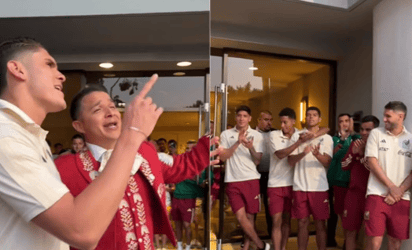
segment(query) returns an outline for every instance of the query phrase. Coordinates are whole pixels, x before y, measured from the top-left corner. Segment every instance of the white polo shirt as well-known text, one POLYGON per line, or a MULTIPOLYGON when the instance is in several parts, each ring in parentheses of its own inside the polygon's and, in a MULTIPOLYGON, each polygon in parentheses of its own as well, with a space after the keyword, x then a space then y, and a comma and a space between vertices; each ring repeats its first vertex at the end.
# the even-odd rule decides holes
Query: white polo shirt
POLYGON ((285 187, 293 185, 293 176, 294 168, 288 164, 288 156, 280 160, 275 154, 275 152, 286 148, 292 145, 291 140, 296 142, 299 138, 299 130, 295 128, 295 132, 290 139, 284 135, 282 130, 272 131, 270 135, 270 140, 269 144, 270 152, 270 167, 269 176, 268 187, 285 187))
MULTIPOLYGON (((260 175, 257 170, 257 168, 253 161, 249 149, 240 144, 230 158, 226 160, 226 165, 225 182, 237 182, 258 179, 260 179, 260 175)), ((238 140, 239 132, 235 127, 231 129, 226 130, 221 133, 221 140, 220 144, 225 148, 229 148, 235 144, 238 140)), ((247 130, 247 137, 253 136, 253 145, 256 152, 263 153, 263 138, 261 134, 249 126, 247 130)))
MULTIPOLYGON (((412 171, 412 135, 404 127, 402 133, 397 136, 392 134, 384 128, 376 128, 371 131, 368 139, 365 151, 365 157, 376 157, 380 166, 388 178, 398 187, 412 171)), ((386 196, 388 192, 388 188, 371 172, 368 182, 367 191, 367 195, 373 195, 386 196)), ((406 200, 410 200, 410 192, 408 189, 403 196, 402 199, 406 200)))
POLYGON ((0 249, 31 249, 36 250, 53 249, 69 249, 68 245, 34 224, 31 220, 54 204, 70 190, 61 182, 60 176, 55 166, 50 149, 45 140, 47 133, 20 109, 7 101, 0 100, 0 249))
MULTIPOLYGON (((310 152, 295 165, 294 175, 293 190, 298 191, 313 192, 326 191, 329 189, 325 167, 317 160, 315 156, 310 152)), ((291 154, 295 155, 303 152, 305 147, 310 144, 313 146, 320 144, 320 148, 319 152, 322 154, 326 153, 328 155, 332 157, 333 155, 333 140, 331 136, 326 134, 316 138, 302 144, 291 154)), ((296 139, 291 141, 292 144, 296 142, 296 139)), ((300 132, 305 132, 308 130, 305 129, 300 132)))
POLYGON ((266 132, 262 131, 257 127, 256 126, 256 131, 260 133, 262 135, 263 141, 263 154, 260 162, 258 166, 257 165, 258 171, 259 172, 264 172, 268 173, 270 168, 270 153, 269 146, 270 142, 269 139, 271 131, 266 132))

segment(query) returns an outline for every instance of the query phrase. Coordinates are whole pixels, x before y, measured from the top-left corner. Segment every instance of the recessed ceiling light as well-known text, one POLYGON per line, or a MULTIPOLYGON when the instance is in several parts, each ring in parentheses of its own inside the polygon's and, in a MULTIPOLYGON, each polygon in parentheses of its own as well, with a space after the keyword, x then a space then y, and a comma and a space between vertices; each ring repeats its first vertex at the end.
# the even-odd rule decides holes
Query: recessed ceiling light
POLYGON ((113 64, 111 63, 108 62, 104 63, 100 63, 99 65, 100 67, 108 69, 113 67, 113 64))
POLYGON ((193 63, 186 61, 181 61, 183 62, 179 62, 178 61, 177 66, 184 67, 189 66, 193 63))
POLYGON ((104 77, 108 77, 108 78, 117 76, 114 74, 104 74, 104 77))
POLYGON ((307 60, 299 59, 296 61, 303 63, 307 63, 308 61, 307 60))
POLYGON ((249 67, 249 70, 258 70, 258 68, 256 67, 249 67))
POLYGON ((187 73, 183 72, 176 72, 172 74, 175 76, 183 76, 187 73))

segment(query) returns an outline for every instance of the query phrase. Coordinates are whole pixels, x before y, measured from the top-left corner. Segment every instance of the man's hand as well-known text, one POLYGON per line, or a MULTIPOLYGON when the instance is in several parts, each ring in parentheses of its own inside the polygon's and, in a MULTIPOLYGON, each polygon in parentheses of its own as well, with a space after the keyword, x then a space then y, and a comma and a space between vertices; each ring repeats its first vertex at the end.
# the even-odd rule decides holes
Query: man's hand
POLYGON ((366 143, 366 142, 360 139, 354 141, 354 145, 352 149, 353 154, 359 154, 361 156, 365 155, 364 154, 366 143))
POLYGON ((300 133, 299 136, 299 140, 303 143, 312 139, 315 137, 315 134, 309 131, 308 131, 304 133, 300 133))
POLYGON ((400 187, 398 187, 394 185, 389 187, 389 195, 390 195, 394 198, 396 202, 400 201, 401 197, 402 197, 403 193, 400 187))
POLYGON ((396 203, 395 199, 389 194, 385 197, 384 202, 387 203, 388 205, 392 205, 396 203))
POLYGON ((247 130, 241 130, 239 131, 238 140, 239 144, 243 144, 243 143, 246 139, 247 134, 247 130))
POLYGON ((333 153, 334 154, 335 154, 341 149, 343 145, 341 143, 337 143, 339 144, 334 148, 333 153))
POLYGON ((319 153, 320 147, 320 142, 318 145, 314 146, 313 145, 310 149, 312 153, 315 157, 320 155, 320 151, 319 153))
POLYGON ((244 146, 249 149, 250 149, 254 146, 253 145, 254 138, 252 137, 248 138, 244 138, 246 139, 242 142, 243 146, 244 146))
POLYGON ((211 139, 210 144, 211 145, 216 145, 216 149, 210 152, 210 158, 214 158, 216 155, 216 158, 214 160, 210 161, 210 165, 215 165, 219 163, 220 161, 219 153, 220 155, 221 151, 222 153, 223 147, 218 144, 219 140, 219 137, 215 137, 211 139))
POLYGON ((158 75, 154 74, 149 81, 145 85, 138 95, 136 96, 128 106, 124 114, 122 130, 132 127, 136 128, 147 137, 151 134, 156 124, 158 119, 163 112, 163 108, 157 108, 156 104, 152 102, 151 98, 146 96, 153 86, 158 79, 158 75))

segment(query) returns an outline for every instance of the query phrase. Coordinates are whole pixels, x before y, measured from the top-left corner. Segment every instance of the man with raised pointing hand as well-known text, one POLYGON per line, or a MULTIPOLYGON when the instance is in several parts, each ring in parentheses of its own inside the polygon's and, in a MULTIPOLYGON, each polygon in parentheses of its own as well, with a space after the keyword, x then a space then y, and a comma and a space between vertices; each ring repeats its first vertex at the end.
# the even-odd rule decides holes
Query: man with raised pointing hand
POLYGON ((58 71, 56 62, 42 45, 31 39, 22 38, 0 43, 0 187, 0 224, 3 228, 0 232, 0 249, 69 249, 67 243, 80 249, 94 249, 117 211, 127 186, 138 149, 152 131, 163 110, 152 103, 152 99, 145 97, 157 79, 155 74, 141 92, 126 109, 120 134, 105 168, 93 182, 78 195, 74 197, 62 182, 51 157, 50 149, 45 140, 47 132, 40 127, 48 113, 57 112, 67 108, 62 90, 65 77, 58 71))

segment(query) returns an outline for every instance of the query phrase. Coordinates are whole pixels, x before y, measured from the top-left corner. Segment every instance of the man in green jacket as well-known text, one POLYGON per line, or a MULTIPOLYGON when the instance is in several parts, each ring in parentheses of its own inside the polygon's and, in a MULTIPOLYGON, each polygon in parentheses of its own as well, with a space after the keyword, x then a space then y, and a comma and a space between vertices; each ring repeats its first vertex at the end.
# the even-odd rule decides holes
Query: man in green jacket
MULTIPOLYGON (((175 221, 175 226, 177 242, 177 250, 182 250, 183 248, 182 244, 183 228, 186 233, 186 250, 190 250, 191 246, 191 238, 192 234, 191 229, 191 225, 193 222, 195 215, 196 202, 196 198, 203 198, 205 195, 205 191, 202 185, 206 178, 206 169, 200 175, 194 178, 186 180, 177 184, 175 190, 173 194, 171 216, 172 220, 175 221)), ((196 141, 187 141, 186 152, 191 151, 192 147, 196 145, 196 141)), ((213 175, 212 171, 210 174, 213 175)))
POLYGON ((328 222, 328 246, 336 246, 335 235, 337 220, 337 214, 342 218, 344 201, 349 184, 350 178, 350 171, 343 171, 341 165, 341 161, 346 154, 352 141, 360 138, 358 134, 353 134, 353 121, 351 115, 346 113, 343 113, 338 116, 338 133, 333 138, 334 146, 333 157, 327 175, 330 191, 330 201, 333 202, 333 208, 331 205, 331 216, 328 222))

